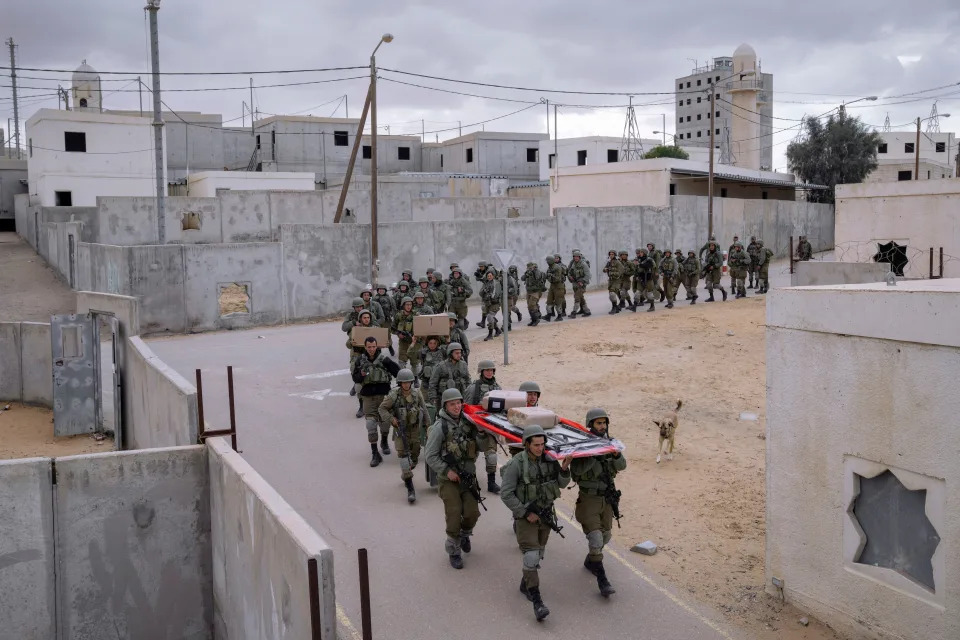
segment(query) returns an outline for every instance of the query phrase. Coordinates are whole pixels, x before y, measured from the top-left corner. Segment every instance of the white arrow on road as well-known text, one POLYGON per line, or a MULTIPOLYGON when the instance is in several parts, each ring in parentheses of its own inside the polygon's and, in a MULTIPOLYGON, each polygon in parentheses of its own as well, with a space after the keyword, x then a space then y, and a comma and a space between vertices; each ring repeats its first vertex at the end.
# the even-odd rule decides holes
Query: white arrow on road
POLYGON ((289 394, 290 397, 299 397, 316 400, 323 400, 328 397, 349 396, 348 392, 333 391, 330 389, 324 389, 303 393, 299 393, 289 394))
POLYGON ((350 374, 350 369, 340 369, 342 370, 337 370, 320 373, 308 374, 295 377, 299 380, 317 379, 321 379, 350 374))

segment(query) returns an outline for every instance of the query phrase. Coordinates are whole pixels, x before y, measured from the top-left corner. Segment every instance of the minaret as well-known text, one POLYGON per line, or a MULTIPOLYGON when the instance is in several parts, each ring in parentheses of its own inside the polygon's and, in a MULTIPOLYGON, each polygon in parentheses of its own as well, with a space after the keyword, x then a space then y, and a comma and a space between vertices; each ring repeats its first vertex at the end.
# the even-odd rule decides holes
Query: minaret
POLYGON ((80 66, 75 70, 72 76, 72 89, 71 87, 73 109, 80 110, 102 111, 101 88, 100 75, 84 60, 80 66))
POLYGON ((735 160, 735 166, 756 170, 760 168, 761 133, 758 103, 758 95, 761 85, 761 79, 756 53, 750 45, 744 43, 737 48, 733 55, 733 71, 735 75, 728 81, 729 93, 732 104, 731 111, 732 130, 731 135, 731 150, 735 160))

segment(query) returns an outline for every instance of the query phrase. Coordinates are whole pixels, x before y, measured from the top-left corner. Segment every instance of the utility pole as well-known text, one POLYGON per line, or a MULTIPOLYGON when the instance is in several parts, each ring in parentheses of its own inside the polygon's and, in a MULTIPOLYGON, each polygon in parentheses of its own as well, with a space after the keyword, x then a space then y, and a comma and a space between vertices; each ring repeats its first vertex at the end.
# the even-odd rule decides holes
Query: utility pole
POLYGON ((715 84, 710 90, 710 137, 708 187, 708 239, 713 236, 713 208, 714 186, 714 169, 715 125, 715 98, 717 89, 715 84))
POLYGON ((914 180, 919 180, 919 168, 920 146, 920 136, 921 118, 917 116, 916 123, 915 155, 914 180))
POLYGON ((163 132, 163 123, 161 115, 160 71, 159 62, 159 47, 157 13, 159 9, 160 0, 148 0, 145 8, 149 13, 149 20, 151 47, 153 99, 156 178, 158 241, 159 245, 164 245, 166 240, 165 227, 165 200, 163 132))
POLYGON ((346 93, 344 97, 345 103, 345 118, 349 119, 349 99, 347 94, 346 93))
POLYGON ((546 121, 548 141, 550 138, 550 108, 549 99, 544 100, 546 107, 546 121))
POLYGON ((12 36, 7 43, 9 47, 10 59, 10 74, 12 91, 13 105, 14 134, 12 137, 16 146, 17 159, 21 158, 20 145, 19 120, 18 103, 18 92, 16 71, 15 50, 16 46, 12 36))
POLYGON ((252 138, 255 138, 255 133, 253 111, 253 79, 251 76, 249 80, 250 88, 250 103, 249 107, 251 115, 251 134, 252 138))
POLYGON ((138 87, 139 98, 140 116, 143 117, 143 111, 142 80, 140 76, 137 77, 138 87))

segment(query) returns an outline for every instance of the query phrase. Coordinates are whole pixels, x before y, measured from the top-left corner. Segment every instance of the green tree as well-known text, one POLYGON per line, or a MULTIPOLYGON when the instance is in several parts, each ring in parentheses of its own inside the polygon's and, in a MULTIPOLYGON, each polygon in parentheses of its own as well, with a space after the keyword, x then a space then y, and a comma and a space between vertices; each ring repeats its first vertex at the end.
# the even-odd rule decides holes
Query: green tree
POLYGON ((835 203, 835 185, 862 182, 868 174, 877 168, 877 149, 882 140, 878 133, 869 129, 858 117, 849 116, 842 107, 838 114, 831 116, 824 122, 814 117, 807 117, 801 125, 805 135, 802 141, 792 143, 787 147, 786 156, 790 168, 802 181, 829 186, 829 190, 809 192, 809 200, 813 202, 835 203))
POLYGON ((671 145, 659 145, 654 147, 644 155, 644 159, 663 158, 674 158, 686 160, 689 159, 689 154, 679 147, 671 145))

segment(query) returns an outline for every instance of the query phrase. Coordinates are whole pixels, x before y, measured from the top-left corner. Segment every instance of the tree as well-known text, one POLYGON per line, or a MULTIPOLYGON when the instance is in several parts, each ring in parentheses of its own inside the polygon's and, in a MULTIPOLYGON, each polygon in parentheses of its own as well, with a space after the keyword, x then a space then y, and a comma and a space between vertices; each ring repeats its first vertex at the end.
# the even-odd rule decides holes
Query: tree
POLYGON ((671 145, 659 145, 654 147, 644 155, 644 159, 663 158, 673 158, 686 160, 689 159, 689 154, 679 147, 671 145))
POLYGON ((792 143, 787 147, 786 154, 789 168, 803 181, 828 186, 829 190, 809 192, 810 202, 835 203, 835 185, 862 182, 868 174, 877 168, 877 149, 882 140, 878 133, 870 130, 859 118, 849 116, 841 106, 839 113, 831 116, 824 122, 814 117, 805 118, 801 126, 805 135, 802 141, 792 143))

